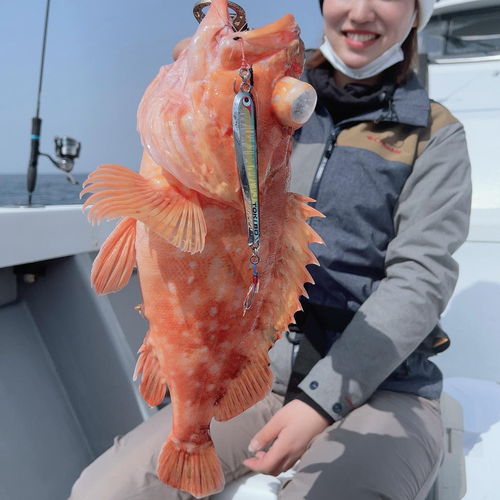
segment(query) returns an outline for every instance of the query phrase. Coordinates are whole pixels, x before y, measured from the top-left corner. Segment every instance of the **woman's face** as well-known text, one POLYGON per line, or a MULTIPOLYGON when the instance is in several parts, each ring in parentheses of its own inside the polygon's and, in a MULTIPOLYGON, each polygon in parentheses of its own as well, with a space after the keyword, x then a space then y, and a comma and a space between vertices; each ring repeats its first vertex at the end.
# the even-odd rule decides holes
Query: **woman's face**
POLYGON ((355 68, 362 68, 381 55, 393 45, 401 41, 409 28, 412 17, 415 11, 415 0, 325 0, 323 5, 324 27, 326 36, 337 54, 348 67, 355 68))

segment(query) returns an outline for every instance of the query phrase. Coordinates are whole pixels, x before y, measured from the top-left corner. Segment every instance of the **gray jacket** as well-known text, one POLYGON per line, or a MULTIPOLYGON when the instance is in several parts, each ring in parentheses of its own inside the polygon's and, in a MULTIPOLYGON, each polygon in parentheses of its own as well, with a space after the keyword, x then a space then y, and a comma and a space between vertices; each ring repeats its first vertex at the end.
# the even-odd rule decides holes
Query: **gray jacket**
MULTIPOLYGON (((377 388, 414 393, 429 398, 438 398, 442 388, 442 373, 427 357, 447 347, 449 340, 440 327, 439 318, 451 297, 458 278, 458 265, 451 255, 465 242, 468 233, 471 203, 471 172, 463 126, 441 105, 431 101, 416 77, 395 91, 392 109, 381 109, 335 124, 320 102, 310 121, 296 133, 292 157, 291 190, 317 199, 316 208, 326 215, 326 219, 314 218, 309 222, 325 241, 326 246, 311 245, 322 266, 310 269, 316 284, 308 288, 311 303, 356 311, 352 320, 342 334, 328 332, 334 342, 327 355, 314 366, 298 387, 337 421, 367 400, 377 388)), ((291 349, 284 340, 279 341, 271 357, 276 380, 274 390, 283 394, 291 363, 288 353, 291 349)))

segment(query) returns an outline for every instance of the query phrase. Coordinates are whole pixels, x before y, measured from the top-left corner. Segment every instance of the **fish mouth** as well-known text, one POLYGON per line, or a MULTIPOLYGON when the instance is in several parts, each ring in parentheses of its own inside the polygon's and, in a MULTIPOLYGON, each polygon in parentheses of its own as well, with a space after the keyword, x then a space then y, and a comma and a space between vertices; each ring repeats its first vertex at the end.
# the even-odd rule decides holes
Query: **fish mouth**
POLYGON ((237 32, 224 36, 220 41, 219 45, 222 64, 225 69, 235 70, 240 67, 243 59, 250 65, 279 52, 289 47, 296 41, 300 41, 300 30, 292 14, 286 14, 285 16, 263 27, 247 31, 237 32))

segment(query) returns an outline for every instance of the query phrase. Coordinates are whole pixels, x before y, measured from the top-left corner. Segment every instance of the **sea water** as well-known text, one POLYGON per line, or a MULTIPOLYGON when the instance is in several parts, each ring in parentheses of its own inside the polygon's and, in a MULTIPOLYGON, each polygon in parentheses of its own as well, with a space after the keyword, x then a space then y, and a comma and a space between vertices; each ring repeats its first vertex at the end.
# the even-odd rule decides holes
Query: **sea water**
MULTIPOLYGON (((89 195, 86 195, 80 200, 79 195, 82 189, 81 185, 89 174, 73 174, 74 179, 78 182, 78 185, 73 185, 69 182, 64 174, 38 174, 36 188, 31 199, 33 204, 50 205, 83 204, 89 195)), ((0 174, 0 206, 8 205, 27 204, 28 199, 26 175, 22 174, 0 174)))

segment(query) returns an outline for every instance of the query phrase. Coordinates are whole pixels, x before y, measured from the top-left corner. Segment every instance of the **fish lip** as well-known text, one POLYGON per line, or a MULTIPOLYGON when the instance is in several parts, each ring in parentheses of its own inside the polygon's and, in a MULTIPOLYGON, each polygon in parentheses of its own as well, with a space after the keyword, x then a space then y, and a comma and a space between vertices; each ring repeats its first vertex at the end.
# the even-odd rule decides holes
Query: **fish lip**
POLYGON ((259 47, 266 46, 272 38, 274 52, 288 45, 294 40, 300 38, 300 29, 293 15, 287 14, 281 18, 264 26, 250 30, 232 33, 222 38, 226 41, 242 41, 246 44, 259 47), (280 32, 281 38, 275 40, 280 32))
POLYGON ((288 47, 296 40, 300 40, 300 30, 293 15, 287 14, 279 19, 262 27, 247 31, 236 32, 226 35, 221 39, 220 44, 223 66, 227 69, 234 69, 241 65, 243 52, 247 63, 252 64, 284 49, 288 47))
POLYGON ((236 34, 245 39, 252 39, 264 37, 269 34, 274 35, 278 32, 293 32, 299 34, 301 34, 294 16, 291 14, 286 14, 279 19, 261 27, 250 30, 239 32, 236 34))

